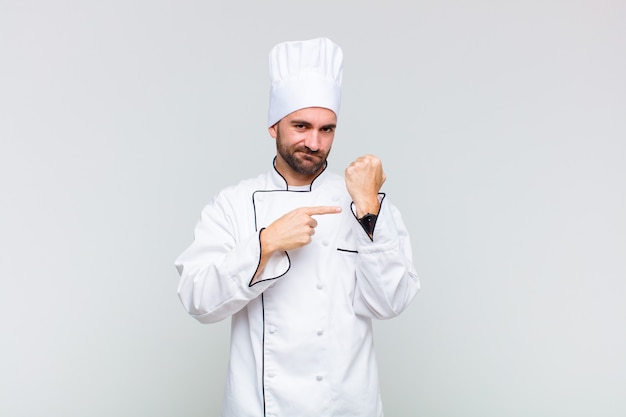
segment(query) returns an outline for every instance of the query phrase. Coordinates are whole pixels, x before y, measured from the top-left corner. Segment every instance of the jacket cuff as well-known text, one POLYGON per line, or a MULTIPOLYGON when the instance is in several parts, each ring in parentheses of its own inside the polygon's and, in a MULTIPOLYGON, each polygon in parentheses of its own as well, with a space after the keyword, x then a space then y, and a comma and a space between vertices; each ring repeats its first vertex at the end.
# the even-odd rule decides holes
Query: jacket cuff
POLYGON ((257 275, 258 268, 260 264, 261 256, 261 249, 260 234, 263 229, 261 229, 258 234, 258 264, 254 274, 249 283, 249 288, 261 282, 276 279, 286 274, 290 268, 290 260, 286 251, 280 252, 274 252, 268 260, 263 270, 257 275))
MULTIPOLYGON (((350 207, 353 214, 355 218, 359 223, 371 241, 373 241, 374 232, 378 216, 379 215, 369 213, 360 218, 357 217, 355 204, 352 202, 350 207)), ((380 215, 380 209, 382 209, 382 203, 386 195, 385 193, 378 193, 379 208, 380 206, 379 213, 380 215)))

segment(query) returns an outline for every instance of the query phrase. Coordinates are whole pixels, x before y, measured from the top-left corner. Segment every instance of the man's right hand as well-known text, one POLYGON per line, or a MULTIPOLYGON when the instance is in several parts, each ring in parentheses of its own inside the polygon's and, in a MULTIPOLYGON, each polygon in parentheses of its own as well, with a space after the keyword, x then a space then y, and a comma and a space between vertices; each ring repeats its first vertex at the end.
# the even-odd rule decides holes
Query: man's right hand
POLYGON ((270 255, 277 251, 285 251, 301 247, 310 243, 318 222, 312 217, 316 215, 335 214, 341 212, 341 207, 337 206, 314 206, 312 207, 301 207, 287 213, 275 221, 262 231, 260 237, 263 255, 270 255))
POLYGON ((250 285, 255 284, 272 254, 277 251, 285 251, 298 248, 306 245, 310 243, 318 222, 311 216, 341 213, 341 207, 337 206, 314 206, 312 207, 302 207, 287 213, 262 230, 260 234, 261 250, 261 255, 259 265, 250 285))

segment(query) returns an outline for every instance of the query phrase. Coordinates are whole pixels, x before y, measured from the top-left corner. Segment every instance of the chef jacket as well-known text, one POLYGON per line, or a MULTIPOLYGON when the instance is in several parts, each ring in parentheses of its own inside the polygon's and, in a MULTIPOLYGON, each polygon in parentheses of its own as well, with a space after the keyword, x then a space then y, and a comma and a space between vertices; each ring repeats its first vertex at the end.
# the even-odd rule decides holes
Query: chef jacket
POLYGON ((408 234, 398 211, 383 194, 378 195, 381 205, 372 241, 356 219, 354 208, 342 177, 325 170, 308 187, 290 187, 274 167, 268 174, 243 181, 220 192, 203 210, 195 231, 193 244, 174 262, 180 275, 178 294, 186 310, 201 323, 213 323, 232 316, 230 355, 222 417, 317 417, 330 416, 379 417, 383 415, 373 343, 372 319, 386 319, 396 316, 404 310, 419 289, 419 282, 412 261, 412 251, 408 234), (342 206, 342 213, 314 216, 318 223, 310 244, 297 249, 273 254, 255 283, 250 285, 260 263, 260 231, 287 212, 300 206, 342 206))

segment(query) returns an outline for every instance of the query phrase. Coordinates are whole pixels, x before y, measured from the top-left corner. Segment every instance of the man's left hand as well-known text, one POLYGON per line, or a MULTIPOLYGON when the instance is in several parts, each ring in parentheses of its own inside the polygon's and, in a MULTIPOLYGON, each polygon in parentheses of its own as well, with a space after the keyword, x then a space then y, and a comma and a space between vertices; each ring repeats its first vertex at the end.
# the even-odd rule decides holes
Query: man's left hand
POLYGON ((360 157, 351 163, 345 171, 345 180, 347 189, 355 205, 357 213, 358 219, 368 213, 374 214, 378 214, 380 206, 378 198, 378 193, 386 178, 380 159, 373 155, 368 154, 360 157))

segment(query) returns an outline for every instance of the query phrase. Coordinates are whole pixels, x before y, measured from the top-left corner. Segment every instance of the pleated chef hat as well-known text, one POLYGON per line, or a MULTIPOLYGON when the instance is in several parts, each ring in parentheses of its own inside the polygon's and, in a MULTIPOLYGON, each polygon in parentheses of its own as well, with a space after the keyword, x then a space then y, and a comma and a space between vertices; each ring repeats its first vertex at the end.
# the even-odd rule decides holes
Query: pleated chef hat
POLYGON ((268 127, 272 126, 288 114, 300 109, 310 107, 320 107, 327 108, 338 114, 340 105, 342 76, 343 54, 340 47, 327 38, 317 38, 312 40, 283 42, 274 46, 269 55, 269 68, 271 83, 269 108, 268 127))

